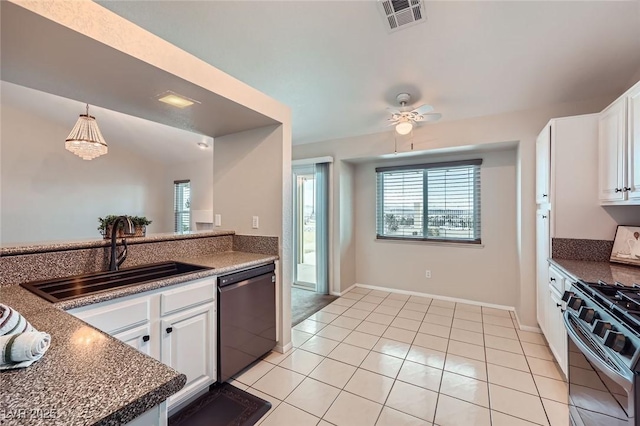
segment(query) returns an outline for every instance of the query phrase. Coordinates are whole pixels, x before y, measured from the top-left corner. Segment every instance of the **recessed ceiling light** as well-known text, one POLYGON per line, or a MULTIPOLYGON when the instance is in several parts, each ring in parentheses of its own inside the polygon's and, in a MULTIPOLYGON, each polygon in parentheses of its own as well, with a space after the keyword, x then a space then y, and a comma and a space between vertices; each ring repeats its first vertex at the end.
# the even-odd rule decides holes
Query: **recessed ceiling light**
POLYGON ((200 102, 196 100, 188 98, 171 91, 167 91, 157 96, 158 100, 165 103, 178 108, 184 108, 200 102))
POLYGON ((201 148, 199 149, 204 149, 202 150, 209 148, 209 145, 205 142, 198 142, 197 145, 201 148))

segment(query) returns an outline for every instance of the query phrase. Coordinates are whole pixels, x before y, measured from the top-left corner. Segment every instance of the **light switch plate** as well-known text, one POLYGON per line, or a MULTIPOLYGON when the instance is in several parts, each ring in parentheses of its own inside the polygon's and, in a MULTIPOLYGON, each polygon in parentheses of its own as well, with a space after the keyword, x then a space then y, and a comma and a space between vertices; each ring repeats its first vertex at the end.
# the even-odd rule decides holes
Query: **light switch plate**
POLYGON ((259 227, 259 217, 257 216, 253 216, 252 221, 252 225, 253 229, 258 229, 259 227))
POLYGON ((214 223, 215 221, 215 226, 219 227, 220 225, 221 227, 221 214, 215 214, 214 223))

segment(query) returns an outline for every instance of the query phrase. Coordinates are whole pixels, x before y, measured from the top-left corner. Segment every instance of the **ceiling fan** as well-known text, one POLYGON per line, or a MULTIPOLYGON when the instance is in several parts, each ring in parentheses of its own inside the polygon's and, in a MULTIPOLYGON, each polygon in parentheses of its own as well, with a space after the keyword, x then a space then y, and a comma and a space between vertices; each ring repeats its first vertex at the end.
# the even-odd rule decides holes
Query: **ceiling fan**
POLYGON ((391 125, 395 126, 396 132, 401 135, 406 135, 410 133, 415 125, 420 122, 434 122, 438 120, 442 117, 443 114, 431 112, 435 109, 430 105, 423 105, 411 110, 407 106, 411 98, 408 93, 401 93, 397 95, 396 99, 400 106, 400 108, 386 108, 391 113, 391 117, 388 119, 391 125))

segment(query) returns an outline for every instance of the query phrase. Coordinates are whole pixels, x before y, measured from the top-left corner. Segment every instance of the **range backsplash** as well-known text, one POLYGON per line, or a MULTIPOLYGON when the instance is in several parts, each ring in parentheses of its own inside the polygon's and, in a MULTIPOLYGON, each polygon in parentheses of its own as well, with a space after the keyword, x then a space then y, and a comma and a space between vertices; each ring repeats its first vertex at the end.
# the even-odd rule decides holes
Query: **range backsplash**
POLYGON ((552 238, 552 258, 556 259, 579 260, 586 261, 605 262, 609 261, 614 241, 604 240, 575 239, 561 238, 552 238))

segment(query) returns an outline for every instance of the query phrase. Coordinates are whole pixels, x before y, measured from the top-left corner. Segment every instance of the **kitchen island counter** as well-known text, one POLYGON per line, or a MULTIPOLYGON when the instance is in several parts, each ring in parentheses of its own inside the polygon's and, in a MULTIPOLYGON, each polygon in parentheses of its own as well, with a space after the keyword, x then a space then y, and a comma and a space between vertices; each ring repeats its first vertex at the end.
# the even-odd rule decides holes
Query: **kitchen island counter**
POLYGON ((0 375, 3 390, 0 399, 0 424, 21 425, 119 425, 127 423, 162 402, 185 386, 186 376, 89 325, 64 311, 71 309, 196 279, 224 274, 273 262, 279 256, 235 251, 226 251, 203 256, 178 258, 174 260, 207 267, 211 269, 85 297, 52 304, 18 285, 0 287, 0 302, 9 305, 25 316, 37 330, 48 332, 52 338, 51 346, 43 358, 27 368, 3 371, 0 375))

